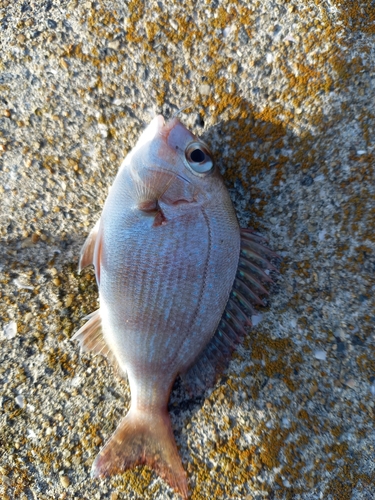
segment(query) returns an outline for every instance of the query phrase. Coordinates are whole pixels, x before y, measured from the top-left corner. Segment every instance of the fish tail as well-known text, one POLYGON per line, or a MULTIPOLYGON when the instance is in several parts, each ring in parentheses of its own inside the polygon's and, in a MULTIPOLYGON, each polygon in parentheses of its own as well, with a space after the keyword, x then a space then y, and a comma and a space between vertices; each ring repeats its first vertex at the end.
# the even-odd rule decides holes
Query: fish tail
POLYGON ((91 472, 91 477, 105 477, 120 473, 138 465, 147 465, 153 469, 164 479, 168 482, 171 487, 181 495, 183 499, 188 499, 188 492, 186 475, 179 456, 172 429, 169 415, 166 409, 157 413, 153 412, 145 412, 137 409, 131 408, 114 433, 95 459, 91 472))

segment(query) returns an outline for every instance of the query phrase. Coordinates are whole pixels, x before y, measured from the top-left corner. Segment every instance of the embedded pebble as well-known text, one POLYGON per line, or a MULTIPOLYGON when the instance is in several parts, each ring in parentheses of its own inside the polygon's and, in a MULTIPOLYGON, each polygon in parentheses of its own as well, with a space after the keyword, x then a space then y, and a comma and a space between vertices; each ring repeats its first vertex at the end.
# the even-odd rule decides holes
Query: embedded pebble
POLYGON ((3 333, 4 333, 4 337, 8 340, 15 338, 17 334, 17 323, 14 321, 12 321, 4 326, 3 333))
POLYGON ((15 401, 17 405, 21 408, 24 408, 26 403, 25 402, 25 398, 21 395, 19 395, 15 397, 15 401))
POLYGON ((323 350, 317 350, 316 352, 315 350, 315 355, 314 355, 316 359, 324 361, 326 360, 326 352, 323 350))
POLYGON ((65 488, 68 488, 70 484, 70 482, 69 477, 65 475, 61 475, 60 478, 61 485, 65 488))
POLYGON ((211 90, 211 89, 210 85, 206 84, 201 84, 199 88, 199 93, 202 95, 209 95, 211 90))
POLYGON ((252 323, 253 327, 256 327, 261 322, 263 318, 263 314, 256 314, 258 315, 253 315, 251 318, 252 323))
POLYGON ((25 283, 18 278, 14 280, 14 285, 15 283, 16 287, 23 289, 33 290, 34 288, 34 287, 29 285, 26 283, 25 283))

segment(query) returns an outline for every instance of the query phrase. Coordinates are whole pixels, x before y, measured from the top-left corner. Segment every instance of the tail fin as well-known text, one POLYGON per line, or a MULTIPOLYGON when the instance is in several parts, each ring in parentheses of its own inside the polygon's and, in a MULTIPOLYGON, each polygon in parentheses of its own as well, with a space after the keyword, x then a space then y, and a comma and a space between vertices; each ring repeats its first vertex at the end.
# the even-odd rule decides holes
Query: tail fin
POLYGON ((178 452, 174 437, 168 412, 156 413, 152 412, 148 413, 132 408, 119 425, 115 432, 97 456, 92 466, 91 477, 105 477, 116 474, 139 465, 147 465, 154 469, 175 490, 185 499, 188 499, 187 479, 178 452))

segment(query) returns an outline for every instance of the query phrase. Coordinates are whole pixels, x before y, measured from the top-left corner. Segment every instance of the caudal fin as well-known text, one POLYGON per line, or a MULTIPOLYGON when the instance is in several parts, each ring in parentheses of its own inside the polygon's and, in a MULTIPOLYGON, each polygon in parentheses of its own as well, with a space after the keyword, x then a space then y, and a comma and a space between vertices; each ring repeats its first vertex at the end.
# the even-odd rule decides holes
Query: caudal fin
POLYGON ((174 438, 169 416, 166 410, 157 414, 131 409, 96 458, 92 466, 91 477, 108 477, 139 465, 147 465, 155 470, 176 491, 186 500, 188 496, 188 492, 186 475, 182 465, 174 438))

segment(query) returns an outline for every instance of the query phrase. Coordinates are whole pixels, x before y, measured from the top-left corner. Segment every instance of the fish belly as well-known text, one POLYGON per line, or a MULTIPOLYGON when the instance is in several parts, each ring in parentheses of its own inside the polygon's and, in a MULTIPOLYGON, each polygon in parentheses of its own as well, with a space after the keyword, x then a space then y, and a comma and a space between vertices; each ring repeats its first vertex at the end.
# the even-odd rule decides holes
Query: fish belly
POLYGON ((105 338, 121 366, 128 371, 140 373, 155 374, 167 371, 173 378, 191 364, 207 343, 214 333, 229 296, 237 268, 240 244, 237 221, 233 226, 232 235, 228 229, 228 224, 224 224, 225 231, 202 209, 188 217, 169 221, 164 225, 153 227, 151 217, 140 218, 136 223, 128 216, 116 221, 112 216, 107 226, 104 219, 100 287, 100 307, 105 338))

